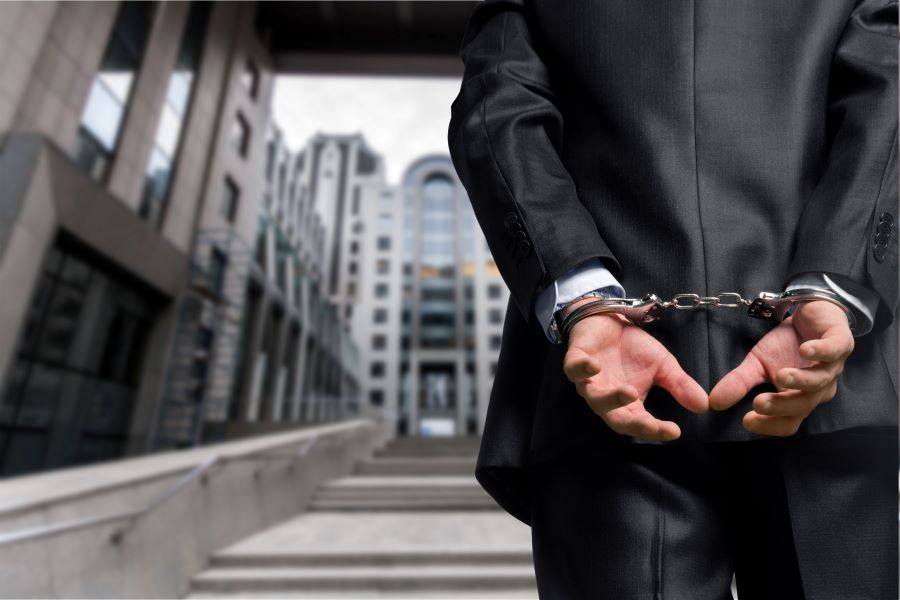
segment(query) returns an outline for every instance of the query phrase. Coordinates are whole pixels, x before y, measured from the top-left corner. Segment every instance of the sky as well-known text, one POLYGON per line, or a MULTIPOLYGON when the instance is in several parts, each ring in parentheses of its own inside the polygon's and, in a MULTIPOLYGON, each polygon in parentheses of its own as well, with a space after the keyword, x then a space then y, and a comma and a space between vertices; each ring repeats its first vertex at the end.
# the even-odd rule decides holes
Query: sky
POLYGON ((459 91, 460 79, 448 77, 328 76, 280 76, 276 78, 274 96, 274 120, 283 131, 287 146, 292 151, 298 151, 317 130, 326 133, 361 133, 371 149, 384 157, 388 184, 397 184, 409 164, 425 154, 436 153, 448 154, 447 135, 451 104, 459 91))

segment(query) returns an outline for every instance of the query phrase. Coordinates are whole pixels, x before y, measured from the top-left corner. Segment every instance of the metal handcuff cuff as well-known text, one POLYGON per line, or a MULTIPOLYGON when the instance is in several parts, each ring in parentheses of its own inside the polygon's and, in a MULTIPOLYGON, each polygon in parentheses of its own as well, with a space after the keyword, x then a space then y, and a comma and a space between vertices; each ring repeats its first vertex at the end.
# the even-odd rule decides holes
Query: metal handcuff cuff
POLYGON ((592 296, 596 298, 577 307, 562 320, 559 316, 562 310, 556 312, 550 325, 550 333, 567 346, 570 332, 576 323, 586 317, 607 312, 619 312, 634 324, 641 326, 659 319, 666 309, 672 308, 681 310, 692 309, 706 305, 717 307, 734 308, 748 307, 747 316, 781 323, 795 304, 817 300, 829 301, 841 307, 848 316, 852 326, 854 319, 849 307, 833 292, 811 288, 798 288, 785 292, 760 292, 754 300, 744 299, 740 294, 733 292, 724 292, 717 295, 704 297, 690 293, 677 294, 669 301, 664 301, 654 294, 648 294, 640 298, 606 297, 597 292, 590 292, 572 301, 592 296))

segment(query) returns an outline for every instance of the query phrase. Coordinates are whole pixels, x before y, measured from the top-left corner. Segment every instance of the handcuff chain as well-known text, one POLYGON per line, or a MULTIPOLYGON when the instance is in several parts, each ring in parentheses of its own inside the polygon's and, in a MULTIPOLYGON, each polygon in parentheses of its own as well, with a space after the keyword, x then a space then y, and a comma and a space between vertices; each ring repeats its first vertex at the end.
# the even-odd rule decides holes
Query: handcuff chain
POLYGON ((683 293, 674 295, 670 301, 656 302, 662 308, 673 308, 682 310, 695 308, 706 305, 719 307, 738 308, 751 305, 752 301, 748 299, 744 299, 739 293, 731 292, 726 292, 711 296, 702 296, 692 293, 683 293), (691 304, 683 304, 682 299, 687 299, 691 300, 691 304))

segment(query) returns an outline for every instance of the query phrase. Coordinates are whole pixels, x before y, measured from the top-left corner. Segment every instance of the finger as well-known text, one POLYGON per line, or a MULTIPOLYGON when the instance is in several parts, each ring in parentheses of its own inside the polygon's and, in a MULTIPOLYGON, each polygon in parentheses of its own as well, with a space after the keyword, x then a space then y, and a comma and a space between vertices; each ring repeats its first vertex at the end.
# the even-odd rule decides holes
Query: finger
POLYGON ((602 416, 608 412, 636 401, 641 396, 635 387, 627 383, 611 384, 595 381, 578 383, 575 388, 579 388, 579 393, 588 403, 594 411, 602 416))
POLYGON ((774 393, 763 393, 756 396, 753 401, 753 410, 761 415, 785 417, 799 417, 804 418, 810 414, 821 401, 820 395, 798 390, 791 390, 786 392, 774 393))
POLYGON ((648 440, 663 441, 670 441, 680 437, 681 433, 679 426, 671 421, 662 421, 652 416, 645 408, 642 403, 635 403, 608 412, 603 418, 612 429, 618 433, 648 440))
POLYGON ((742 362, 719 380, 709 393, 709 406, 716 410, 724 410, 734 405, 746 396, 752 388, 766 381, 766 375, 764 367, 752 353, 748 353, 742 362))
POLYGON ((563 370, 566 376, 569 380, 574 382, 581 381, 590 377, 601 371, 599 360, 577 347, 574 346, 569 348, 564 357, 563 364, 563 370))
POLYGON ((668 352, 660 367, 655 374, 654 383, 669 391, 678 403, 695 413, 701 413, 707 411, 709 407, 708 395, 700 385, 682 369, 676 358, 668 352))
POLYGON ((833 382, 844 369, 840 361, 826 363, 822 362, 808 367, 796 368, 783 368, 776 373, 775 383, 785 388, 808 391, 815 391, 822 390, 833 382))
POLYGON ((846 327, 831 327, 820 338, 803 342, 799 347, 800 355, 807 359, 826 362, 832 362, 848 357, 854 347, 854 340, 852 334, 846 327))
POLYGON ((803 419, 799 417, 773 416, 764 415, 751 411, 746 414, 743 419, 743 425, 746 430, 756 434, 783 437, 790 436, 797 432, 803 419))

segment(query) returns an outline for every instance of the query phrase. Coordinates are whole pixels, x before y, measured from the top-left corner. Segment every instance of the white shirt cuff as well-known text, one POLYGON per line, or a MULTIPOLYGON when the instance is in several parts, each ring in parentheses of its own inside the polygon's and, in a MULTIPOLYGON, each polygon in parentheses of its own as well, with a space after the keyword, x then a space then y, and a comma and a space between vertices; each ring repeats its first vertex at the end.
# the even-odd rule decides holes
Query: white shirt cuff
POLYGON ((537 295, 534 304, 535 315, 544 328, 544 332, 548 340, 553 341, 549 331, 557 305, 566 303, 588 292, 610 286, 618 287, 621 297, 626 297, 625 290, 598 256, 581 263, 561 276, 537 295))

